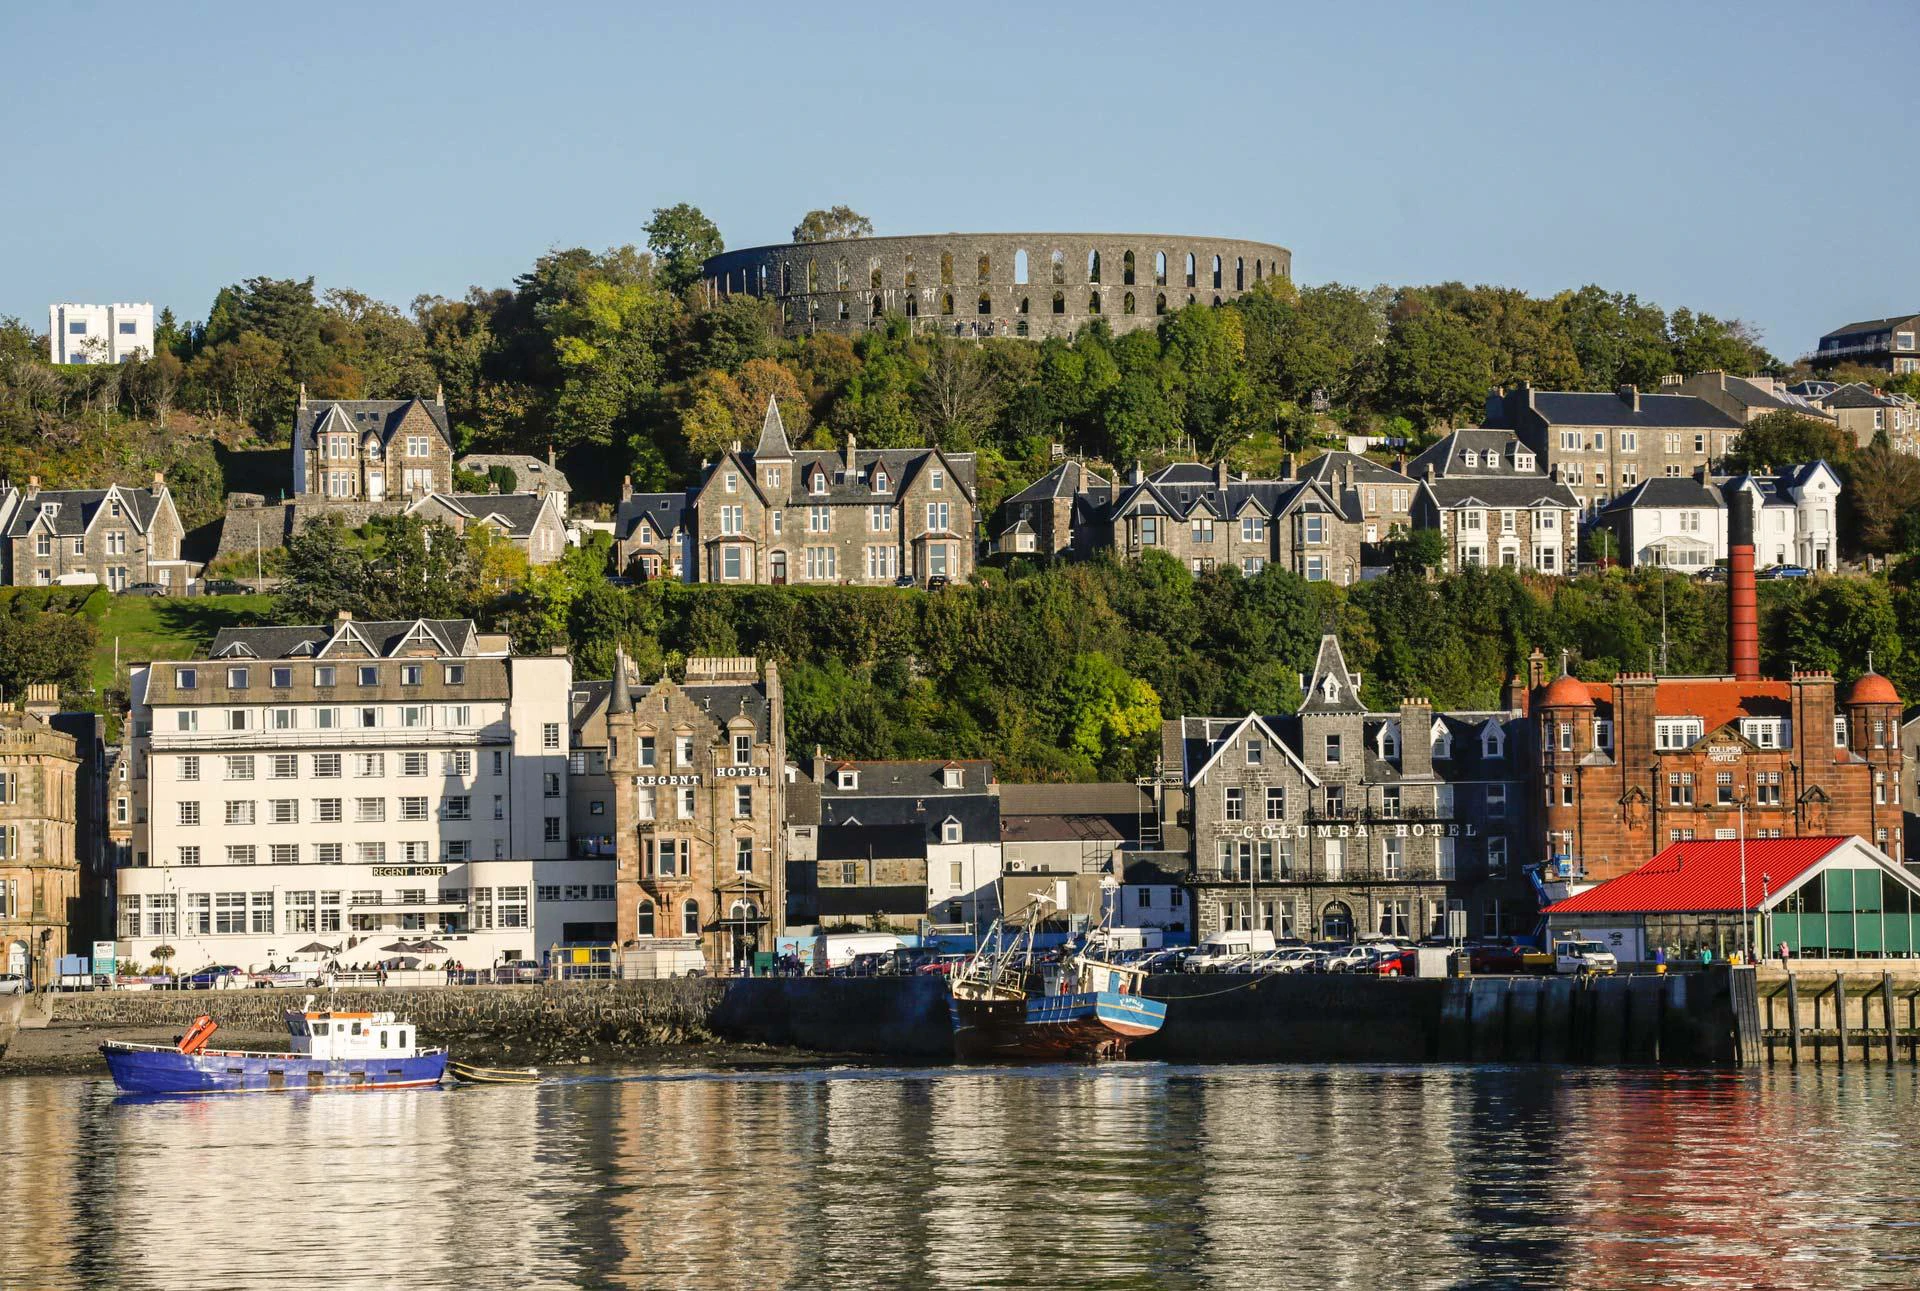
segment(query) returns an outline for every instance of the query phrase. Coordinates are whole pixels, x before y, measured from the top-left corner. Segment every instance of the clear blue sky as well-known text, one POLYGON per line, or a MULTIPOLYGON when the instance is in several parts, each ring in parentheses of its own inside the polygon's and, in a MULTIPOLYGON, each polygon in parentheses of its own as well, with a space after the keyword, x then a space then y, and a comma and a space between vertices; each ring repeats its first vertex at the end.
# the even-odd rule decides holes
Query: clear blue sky
POLYGON ((1828 7, 1801 3, 1208 4, 816 4, 448 3, 184 3, 0 5, 0 118, 11 124, 0 213, 0 308, 44 329, 49 301, 147 300, 202 318, 220 285, 258 274, 316 278, 395 302, 507 282, 547 248, 641 243, 650 208, 685 200, 704 208, 734 247, 782 239, 805 209, 844 202, 868 214, 881 234, 970 229, 1169 231, 1246 236, 1289 245, 1302 283, 1494 282, 1544 292, 1588 282, 1755 323, 1774 352, 1792 358, 1841 321, 1920 308, 1920 181, 1909 151, 1920 4, 1887 0, 1828 7))

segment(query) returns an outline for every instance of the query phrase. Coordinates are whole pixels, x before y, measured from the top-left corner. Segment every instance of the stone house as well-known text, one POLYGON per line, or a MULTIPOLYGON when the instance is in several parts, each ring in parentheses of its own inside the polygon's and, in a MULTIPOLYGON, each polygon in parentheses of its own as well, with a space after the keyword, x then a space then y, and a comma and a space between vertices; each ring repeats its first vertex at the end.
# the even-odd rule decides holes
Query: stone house
POLYGON ((1403 698, 1397 711, 1370 712, 1361 696, 1362 678, 1348 668, 1335 635, 1324 635, 1297 714, 1182 718, 1164 724, 1160 787, 1162 818, 1191 827, 1193 927, 1197 936, 1230 929, 1267 928, 1280 937, 1337 940, 1376 933, 1398 937, 1496 935, 1526 932, 1535 905, 1525 870, 1534 858, 1525 807, 1532 766, 1530 732, 1514 686, 1505 710, 1437 713, 1424 699, 1403 698))
POLYGON ((1785 412, 1826 422, 1835 421, 1832 413, 1793 391, 1787 384, 1775 378, 1760 376, 1738 377, 1719 370, 1710 370, 1685 377, 1670 375, 1662 378, 1659 393, 1695 396, 1704 400, 1745 426, 1770 413, 1785 412))
POLYGON ((1877 435, 1884 433, 1895 447, 1911 453, 1920 452, 1920 406, 1911 396, 1885 392, 1861 381, 1834 386, 1814 399, 1861 448, 1871 444, 1877 435))
POLYGON ((475 475, 485 475, 495 467, 504 467, 515 476, 510 492, 545 493, 559 493, 563 513, 572 490, 568 477, 558 468, 553 451, 550 447, 546 459, 524 454, 490 453, 471 453, 459 459, 455 466, 461 471, 475 475))
POLYGON ((755 451, 727 450, 685 494, 635 494, 625 487, 616 520, 616 558, 623 573, 644 576, 676 576, 698 582, 782 584, 803 582, 892 586, 901 581, 966 580, 974 571, 975 461, 971 454, 949 454, 938 448, 860 450, 850 433, 842 450, 792 450, 775 403, 770 400, 755 451))
POLYGON ((522 552, 533 566, 551 564, 564 554, 567 544, 564 492, 554 491, 501 494, 478 494, 428 493, 407 507, 407 513, 441 523, 463 534, 476 527, 487 529, 522 552))
POLYGON ((1493 565, 1556 574, 1571 573, 1577 562, 1580 503, 1568 487, 1551 479, 1538 468, 1539 456, 1509 431, 1470 429, 1451 432, 1417 457, 1410 468, 1419 479, 1412 511, 1413 528, 1439 530, 1444 544, 1444 568, 1450 571, 1477 565, 1493 565))
POLYGON ((23 975, 36 984, 48 981, 58 957, 82 946, 89 920, 83 890, 83 837, 89 805, 83 778, 86 753, 75 736, 57 729, 50 719, 52 694, 31 694, 29 704, 0 706, 0 957, 0 972, 23 975))
POLYGON ((1744 423, 1704 399, 1693 395, 1644 393, 1629 384, 1611 393, 1541 391, 1523 383, 1513 389, 1489 393, 1486 410, 1486 427, 1511 431, 1537 457, 1540 468, 1553 480, 1570 486, 1584 511, 1596 511, 1619 492, 1649 478, 1685 476, 1726 456, 1744 423))
POLYGON ((1146 478, 1136 471, 1095 524, 1095 542, 1131 559, 1153 549, 1165 552, 1196 573, 1215 566, 1233 567, 1250 576, 1273 564, 1308 580, 1350 584, 1360 579, 1364 529, 1353 490, 1312 481, 1254 481, 1231 476, 1223 462, 1213 467, 1190 463, 1171 465, 1146 478))
POLYGON ((681 939, 700 948, 711 971, 722 972, 775 948, 775 935, 786 904, 784 838, 786 794, 783 691, 777 664, 742 658, 690 657, 683 683, 664 678, 650 686, 635 685, 623 654, 616 661, 605 717, 608 774, 613 786, 618 943, 641 948, 658 939, 681 939))
POLYGON ((1539 762, 1536 844, 1568 875, 1596 883, 1627 873, 1671 843, 1692 839, 1784 837, 1858 835, 1892 856, 1903 854, 1901 700, 1887 679, 1869 671, 1840 693, 1834 677, 1825 671, 1796 671, 1788 681, 1622 673, 1609 682, 1586 682, 1564 675, 1547 684, 1543 664, 1535 661, 1531 705, 1539 762))
POLYGON ((1333 450, 1303 465, 1298 478, 1317 482, 1331 491, 1338 488, 1343 496, 1350 494, 1357 504, 1363 543, 1369 546, 1386 540, 1396 528, 1411 528, 1416 479, 1403 470, 1389 467, 1359 453, 1333 450))
POLYGON ((184 528, 162 476, 156 475, 151 487, 140 490, 114 484, 100 490, 41 490, 38 478, 30 476, 26 490, 0 486, 0 572, 5 583, 17 586, 45 586, 66 583, 93 583, 119 591, 135 583, 155 582, 177 594, 184 593, 193 568, 180 558, 184 528))
POLYGON ((293 493, 344 501, 378 502, 453 490, 453 441, 443 397, 396 400, 310 400, 302 384, 296 405, 292 446, 293 493))
POLYGON ((1115 489, 1111 481, 1093 472, 1084 462, 1070 459, 1005 500, 1000 509, 1000 527, 994 539, 994 550, 1000 553, 1084 557, 1091 554, 1095 539, 1094 519, 1111 503, 1115 489))

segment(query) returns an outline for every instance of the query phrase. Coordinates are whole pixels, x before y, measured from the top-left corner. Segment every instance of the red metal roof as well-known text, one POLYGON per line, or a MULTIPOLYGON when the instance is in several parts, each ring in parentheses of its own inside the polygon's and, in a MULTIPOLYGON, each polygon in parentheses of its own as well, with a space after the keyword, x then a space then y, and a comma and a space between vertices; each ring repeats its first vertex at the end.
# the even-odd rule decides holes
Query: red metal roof
MULTIPOLYGON (((1675 842, 1631 872, 1547 907, 1546 913, 1676 913, 1736 911, 1741 910, 1741 843, 1737 840, 1675 842)), ((1745 841, 1747 908, 1758 909, 1765 892, 1776 895, 1820 861, 1850 841, 1847 837, 1820 836, 1745 841)))

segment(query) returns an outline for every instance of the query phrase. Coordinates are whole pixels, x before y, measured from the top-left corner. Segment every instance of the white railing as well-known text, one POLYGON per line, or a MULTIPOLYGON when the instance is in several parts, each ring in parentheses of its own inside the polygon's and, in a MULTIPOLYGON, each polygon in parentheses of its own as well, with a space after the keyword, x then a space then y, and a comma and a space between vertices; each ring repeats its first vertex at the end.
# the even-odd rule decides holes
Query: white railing
POLYGON ((503 726, 497 728, 378 728, 277 730, 264 728, 236 731, 154 732, 149 738, 154 751, 176 751, 250 749, 264 753, 311 748, 364 747, 371 750, 441 744, 453 748, 509 744, 512 733, 503 726))

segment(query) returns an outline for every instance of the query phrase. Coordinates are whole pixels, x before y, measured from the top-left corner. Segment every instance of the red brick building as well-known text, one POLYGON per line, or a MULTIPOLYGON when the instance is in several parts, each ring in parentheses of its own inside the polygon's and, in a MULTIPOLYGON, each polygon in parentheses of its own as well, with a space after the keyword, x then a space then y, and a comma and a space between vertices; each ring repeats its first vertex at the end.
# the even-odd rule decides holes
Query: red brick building
POLYGON ((1858 835, 1890 855, 1901 855, 1903 757, 1899 737, 1901 700, 1887 679, 1870 671, 1842 690, 1830 672, 1797 672, 1788 681, 1623 673, 1608 683, 1586 683, 1565 675, 1546 684, 1543 667, 1536 663, 1530 707, 1539 732, 1542 856, 1570 860, 1574 874, 1595 883, 1627 873, 1675 841, 1738 837, 1743 813, 1747 838, 1858 835))

